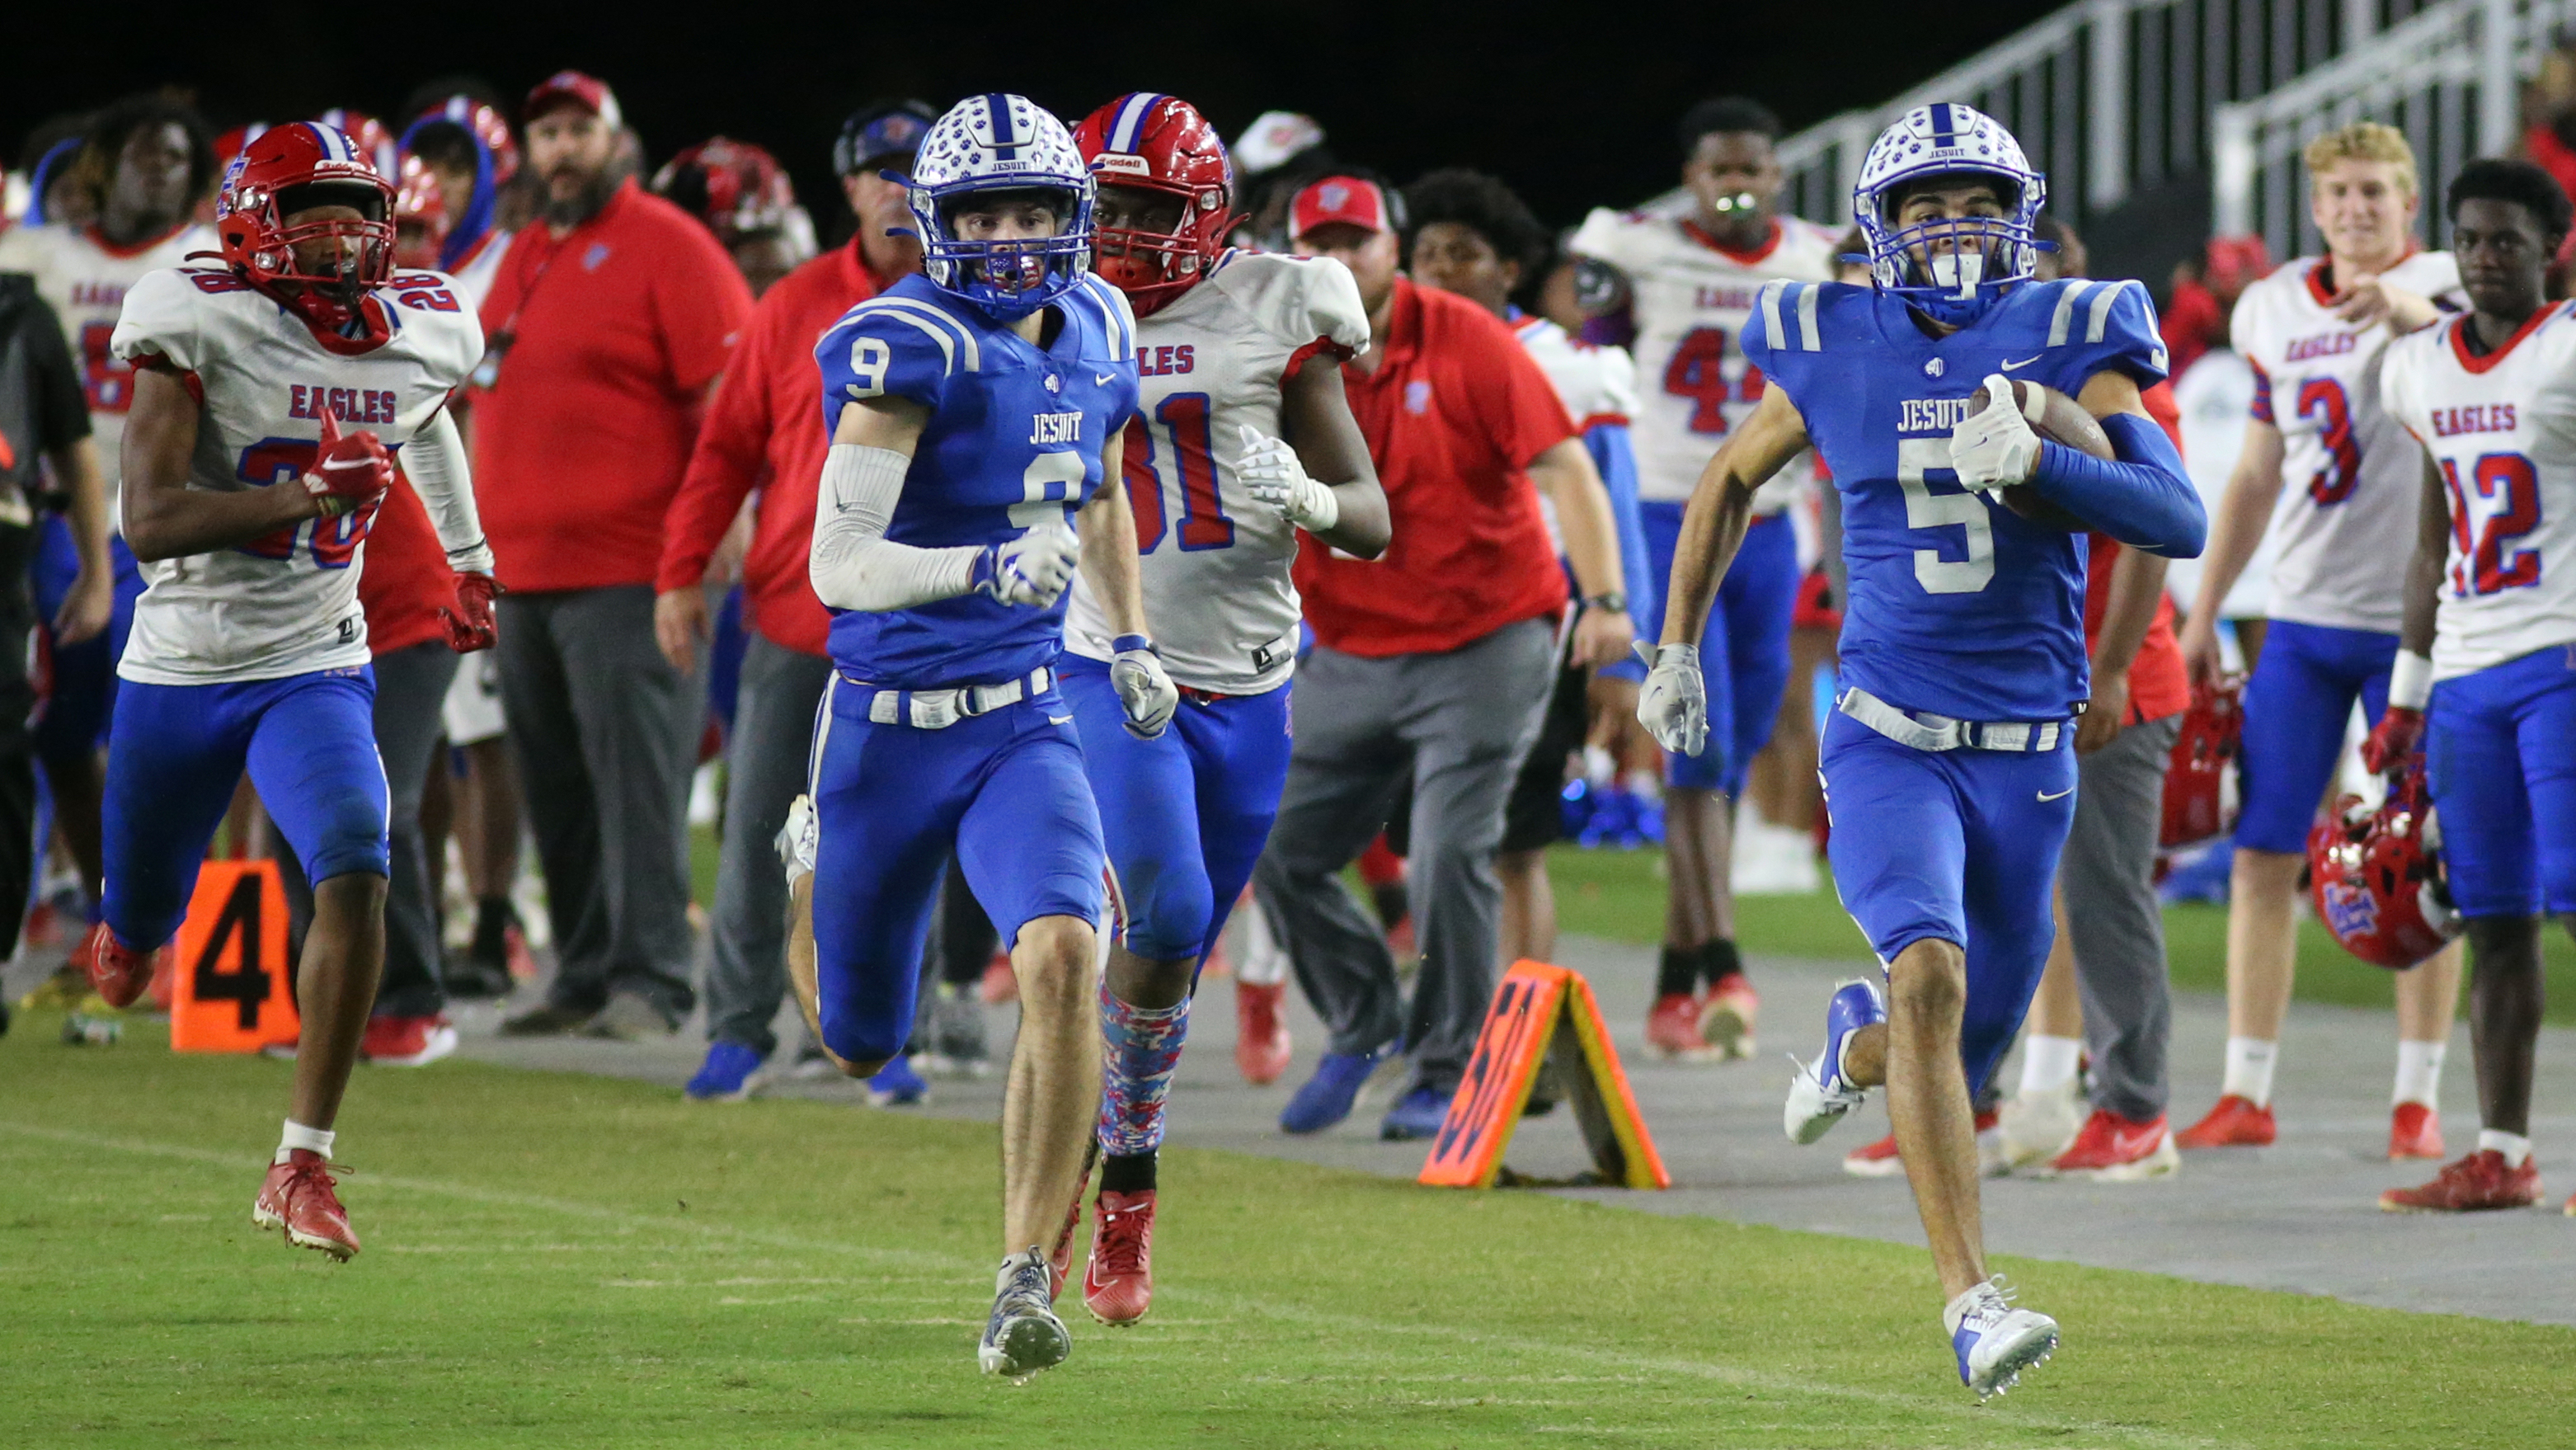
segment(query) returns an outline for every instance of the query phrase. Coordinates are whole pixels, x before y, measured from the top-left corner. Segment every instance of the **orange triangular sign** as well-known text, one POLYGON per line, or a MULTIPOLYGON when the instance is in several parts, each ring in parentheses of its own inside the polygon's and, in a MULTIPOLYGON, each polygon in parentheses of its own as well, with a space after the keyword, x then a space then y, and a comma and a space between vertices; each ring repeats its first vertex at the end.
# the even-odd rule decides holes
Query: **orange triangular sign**
POLYGON ((204 861, 188 912, 178 932, 170 1041, 175 1051, 250 1052, 298 1040, 299 1023, 287 958, 287 909, 278 868, 273 860, 204 861))
POLYGON ((1503 1170, 1502 1156, 1544 1065, 1552 1055, 1601 1182, 1640 1188, 1668 1188, 1671 1182, 1645 1126, 1590 987, 1580 973, 1526 959, 1515 963, 1501 982, 1447 1116, 1418 1180, 1425 1185, 1491 1188, 1503 1170))

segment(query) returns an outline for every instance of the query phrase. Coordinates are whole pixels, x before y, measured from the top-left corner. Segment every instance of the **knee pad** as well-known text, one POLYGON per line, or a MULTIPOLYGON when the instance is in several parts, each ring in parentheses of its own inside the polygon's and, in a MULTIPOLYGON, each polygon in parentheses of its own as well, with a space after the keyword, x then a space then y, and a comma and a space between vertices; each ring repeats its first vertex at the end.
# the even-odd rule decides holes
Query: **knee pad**
POLYGON ((1214 909, 1213 892, 1203 870, 1193 863, 1132 862, 1119 884, 1126 916, 1124 939, 1126 948, 1134 956, 1155 961, 1195 959, 1206 942, 1214 909))

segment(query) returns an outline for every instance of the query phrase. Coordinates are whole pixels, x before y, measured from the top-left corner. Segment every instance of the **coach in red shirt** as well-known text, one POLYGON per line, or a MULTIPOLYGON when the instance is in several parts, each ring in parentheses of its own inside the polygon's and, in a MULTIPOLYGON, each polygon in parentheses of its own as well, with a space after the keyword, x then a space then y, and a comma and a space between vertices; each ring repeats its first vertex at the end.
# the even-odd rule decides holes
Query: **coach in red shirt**
POLYGON ((881 173, 909 171, 914 149, 937 114, 918 100, 874 105, 845 122, 833 158, 859 230, 851 243, 807 262, 769 288, 754 310, 732 367, 719 387, 664 529, 654 614, 661 647, 675 670, 691 673, 710 626, 703 582, 711 560, 747 498, 757 495, 743 577, 747 642, 728 754, 728 796, 713 916, 712 963, 707 983, 709 1054, 690 1091, 695 1096, 730 1096, 777 1046, 770 1025, 782 1001, 786 888, 773 843, 802 788, 817 703, 832 673, 827 644, 830 615, 811 588, 808 565, 820 473, 828 446, 814 341, 846 311, 920 267, 903 187, 881 173))
POLYGON ((525 106, 528 163, 546 190, 541 222, 517 233, 482 306, 491 385, 476 407, 476 493, 502 582, 500 669, 503 703, 547 884, 558 966, 546 1003, 503 1024, 514 1036, 589 1030, 619 1038, 672 1030, 693 1005, 685 805, 705 703, 700 677, 675 668, 656 646, 652 614, 665 514, 684 474, 708 391, 726 368, 753 305, 746 283, 710 232, 678 207, 640 190, 615 162, 620 120, 616 99, 598 79, 566 71, 538 86, 525 106))
POLYGON ((1557 672, 1566 586, 1540 505, 1552 501, 1586 607, 1567 646, 1580 664, 1618 660, 1632 640, 1610 500, 1550 382, 1503 321, 1471 301, 1399 277, 1397 231, 1387 191, 1371 178, 1339 174, 1308 185, 1291 202, 1293 246, 1348 265, 1370 314, 1371 348, 1344 366, 1346 391, 1389 501, 1393 542, 1379 561, 1348 559, 1309 542, 1294 569, 1317 645, 1295 679, 1291 776, 1258 878, 1265 910, 1333 1038, 1327 1058, 1281 1119, 1290 1131, 1316 1131, 1343 1118, 1377 1056, 1401 1034, 1415 1056, 1413 1081, 1381 1127, 1389 1138, 1436 1133, 1493 993, 1500 891, 1494 865, 1510 786, 1535 736, 1557 672), (1403 1009, 1387 942, 1336 879, 1383 825, 1390 801, 1410 775, 1414 917, 1423 960, 1409 1014, 1403 1009))

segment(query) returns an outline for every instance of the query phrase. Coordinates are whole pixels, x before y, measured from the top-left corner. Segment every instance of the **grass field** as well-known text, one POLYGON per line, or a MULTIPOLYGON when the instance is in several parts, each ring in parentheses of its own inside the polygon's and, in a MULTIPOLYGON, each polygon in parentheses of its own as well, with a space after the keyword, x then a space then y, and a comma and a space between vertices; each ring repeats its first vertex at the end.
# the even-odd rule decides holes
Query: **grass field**
POLYGON ((2576 1331, 2441 1317, 2036 1262, 2002 1264, 2067 1330, 2066 1350, 2005 1401, 1980 1410, 1954 1381, 1924 1256, 1885 1244, 1662 1217, 1532 1195, 1437 1193, 1400 1182, 1205 1151, 1169 1156, 1154 1319, 1121 1333, 1078 1322, 1071 1363, 1019 1390, 979 1377, 971 1362, 994 1262, 995 1133, 989 1127, 779 1099, 711 1110, 649 1085, 454 1063, 426 1073, 364 1072, 343 1119, 344 1191, 368 1250, 344 1268, 250 1230, 246 1212, 284 1100, 283 1063, 169 1056, 147 1025, 113 1050, 62 1048, 41 1012, 0 1044, 0 1438, 8 1447, 292 1444, 435 1446, 1727 1446, 2395 1446, 2563 1444, 2576 1331))

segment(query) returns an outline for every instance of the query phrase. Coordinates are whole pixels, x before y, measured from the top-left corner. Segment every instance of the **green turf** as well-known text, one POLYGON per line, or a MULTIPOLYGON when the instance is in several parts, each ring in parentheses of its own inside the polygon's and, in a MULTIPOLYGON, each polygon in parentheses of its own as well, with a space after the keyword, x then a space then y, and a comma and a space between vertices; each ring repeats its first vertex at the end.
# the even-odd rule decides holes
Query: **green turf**
MULTIPOLYGON (((1665 867, 1661 850, 1586 850, 1563 844, 1551 850, 1550 865, 1563 930, 1642 944, 1661 941, 1665 867)), ((1746 897, 1737 902, 1739 944, 1749 952, 1868 961, 1869 948, 1828 884, 1813 895, 1746 897)), ((2392 1008, 2393 974, 2351 958, 2315 921, 2301 921, 2294 995, 2303 1000, 2341 1005, 2392 1008)), ((2194 904, 2166 908, 2165 917, 2171 980, 2180 989, 2224 993, 2226 908, 2194 904)), ((2553 926, 2544 931, 2549 1022, 2576 1025, 2576 945, 2565 931, 2553 926)))
POLYGON ((344 1268, 249 1230, 246 1213, 286 1088, 283 1063, 169 1056, 146 1025, 112 1050, 58 1046, 54 1014, 31 1014, 0 1051, 0 1446, 1467 1446, 2403 1446, 2561 1443, 2576 1333, 2033 1262, 2003 1263, 2068 1330, 2066 1350, 2005 1402, 1979 1410, 1954 1381, 1925 1256, 1881 1243, 1663 1217, 1527 1194, 1464 1194, 1252 1157, 1182 1150, 1167 1159, 1154 1319, 1118 1333, 1078 1321, 1071 1363, 1017 1390, 978 1376, 970 1359, 997 1257, 993 1129, 793 1100, 708 1109, 644 1084, 451 1063, 420 1073, 365 1071, 341 1123, 347 1196, 368 1251, 344 1268))

